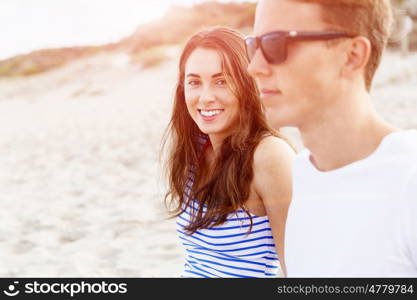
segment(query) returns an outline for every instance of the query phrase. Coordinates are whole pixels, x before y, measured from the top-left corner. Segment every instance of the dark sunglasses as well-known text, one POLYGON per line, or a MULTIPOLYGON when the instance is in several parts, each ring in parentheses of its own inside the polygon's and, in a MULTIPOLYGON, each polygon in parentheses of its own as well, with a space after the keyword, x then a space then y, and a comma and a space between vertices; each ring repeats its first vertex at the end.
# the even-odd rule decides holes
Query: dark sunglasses
POLYGON ((294 41, 306 41, 329 40, 344 37, 353 37, 353 35, 346 33, 334 31, 313 31, 309 32, 289 31, 276 31, 268 33, 259 36, 250 36, 245 38, 246 50, 249 60, 252 60, 258 48, 260 48, 264 57, 269 64, 279 64, 284 62, 287 58, 287 53, 288 43, 294 41))

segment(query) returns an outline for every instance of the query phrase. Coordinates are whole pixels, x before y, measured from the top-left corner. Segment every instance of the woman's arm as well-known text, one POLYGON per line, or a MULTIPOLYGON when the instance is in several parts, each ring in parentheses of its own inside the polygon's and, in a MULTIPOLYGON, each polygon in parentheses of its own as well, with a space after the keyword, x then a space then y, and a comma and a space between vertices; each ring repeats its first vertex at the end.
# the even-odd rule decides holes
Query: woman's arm
POLYGON ((270 222, 276 248, 280 262, 284 275, 286 275, 286 269, 284 255, 284 244, 285 226, 288 209, 292 196, 292 177, 291 179, 292 164, 295 154, 292 148, 283 140, 274 136, 270 136, 265 138, 260 142, 255 151, 253 164, 254 172, 254 179, 253 179, 255 191, 262 200, 270 222))

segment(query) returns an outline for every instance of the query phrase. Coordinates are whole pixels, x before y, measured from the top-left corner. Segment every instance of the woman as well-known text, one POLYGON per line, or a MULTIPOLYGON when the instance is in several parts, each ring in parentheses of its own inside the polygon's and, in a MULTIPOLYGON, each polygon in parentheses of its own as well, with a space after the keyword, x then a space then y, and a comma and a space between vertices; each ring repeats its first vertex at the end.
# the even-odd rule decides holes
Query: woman
POLYGON ((177 218, 177 231, 187 253, 183 277, 259 277, 276 276, 280 273, 278 256, 284 269, 284 255, 283 251, 284 229, 288 206, 291 198, 291 167, 294 151, 282 137, 267 126, 261 106, 256 85, 246 70, 248 65, 243 36, 234 30, 219 27, 195 34, 187 43, 181 55, 172 117, 167 132, 172 142, 167 165, 169 188, 165 200, 174 207, 172 211, 177 218))

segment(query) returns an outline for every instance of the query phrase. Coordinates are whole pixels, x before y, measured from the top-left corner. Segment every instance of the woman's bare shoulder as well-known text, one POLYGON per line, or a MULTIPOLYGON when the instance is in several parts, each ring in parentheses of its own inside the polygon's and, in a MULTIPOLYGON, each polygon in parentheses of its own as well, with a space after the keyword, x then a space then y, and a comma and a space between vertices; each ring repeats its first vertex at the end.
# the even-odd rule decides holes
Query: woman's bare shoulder
POLYGON ((258 166, 263 167, 266 165, 283 162, 284 163, 293 160, 295 156, 295 152, 291 146, 284 139, 274 136, 270 135, 265 137, 260 141, 255 150, 254 155, 254 165, 255 169, 258 166))

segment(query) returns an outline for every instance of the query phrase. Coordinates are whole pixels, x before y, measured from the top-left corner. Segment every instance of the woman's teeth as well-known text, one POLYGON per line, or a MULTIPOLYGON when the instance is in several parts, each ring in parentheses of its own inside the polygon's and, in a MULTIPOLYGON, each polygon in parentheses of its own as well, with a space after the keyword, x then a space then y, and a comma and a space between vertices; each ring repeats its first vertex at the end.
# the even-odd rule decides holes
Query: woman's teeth
POLYGON ((217 115, 223 111, 221 110, 211 110, 209 111, 203 110, 200 111, 201 115, 202 115, 206 117, 210 117, 216 115, 217 115))

